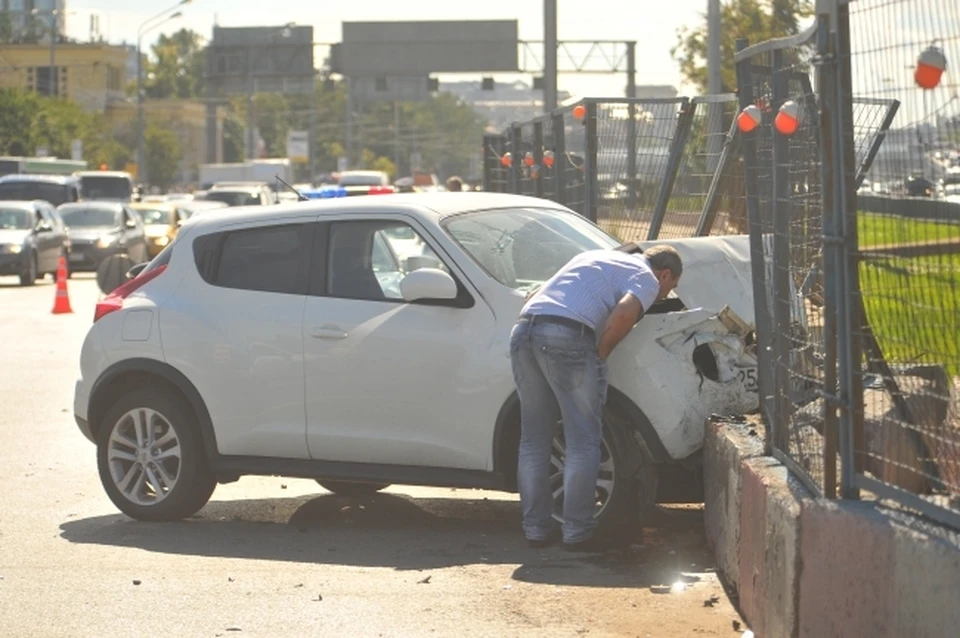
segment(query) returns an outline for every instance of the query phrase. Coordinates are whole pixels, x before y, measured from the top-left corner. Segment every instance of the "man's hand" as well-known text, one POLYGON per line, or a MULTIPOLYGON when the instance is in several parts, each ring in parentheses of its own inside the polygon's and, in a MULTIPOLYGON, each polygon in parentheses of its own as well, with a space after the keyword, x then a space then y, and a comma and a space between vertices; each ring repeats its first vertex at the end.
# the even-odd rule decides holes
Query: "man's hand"
POLYGON ((629 332, 640 318, 644 310, 641 302, 631 294, 627 294, 620 301, 611 313, 604 328, 598 347, 598 354, 601 359, 606 360, 614 348, 629 332))

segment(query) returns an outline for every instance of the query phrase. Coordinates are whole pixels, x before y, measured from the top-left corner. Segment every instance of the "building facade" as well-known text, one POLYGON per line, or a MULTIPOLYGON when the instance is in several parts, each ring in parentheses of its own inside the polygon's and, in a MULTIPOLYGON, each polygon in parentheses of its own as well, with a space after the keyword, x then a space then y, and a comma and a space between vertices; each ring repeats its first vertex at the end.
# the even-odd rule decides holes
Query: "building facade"
POLYGON ((121 47, 96 43, 90 44, 62 43, 55 46, 32 44, 14 44, 0 45, 0 88, 20 88, 48 96, 52 95, 76 101, 89 110, 103 110, 109 102, 125 99, 125 93, 127 52, 121 47))
POLYGON ((0 28, 0 40, 7 42, 28 42, 32 41, 49 42, 52 33, 56 33, 61 40, 66 32, 66 22, 68 15, 66 8, 66 0, 0 0, 0 16, 4 23, 0 28))

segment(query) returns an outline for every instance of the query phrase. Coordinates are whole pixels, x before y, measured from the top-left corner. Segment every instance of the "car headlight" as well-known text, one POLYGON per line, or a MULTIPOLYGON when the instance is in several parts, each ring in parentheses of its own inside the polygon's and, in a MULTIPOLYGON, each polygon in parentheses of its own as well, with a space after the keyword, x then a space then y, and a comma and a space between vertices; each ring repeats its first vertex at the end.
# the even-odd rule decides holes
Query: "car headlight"
POLYGON ((12 254, 18 254, 22 251, 23 247, 21 244, 9 244, 0 248, 0 252, 4 252, 12 254))
POLYGON ((165 247, 170 241, 168 236, 164 235, 163 236, 155 237, 154 242, 157 246, 161 247, 165 247))
POLYGON ((99 238, 96 244, 98 248, 107 248, 113 245, 116 241, 116 237, 107 235, 99 238))

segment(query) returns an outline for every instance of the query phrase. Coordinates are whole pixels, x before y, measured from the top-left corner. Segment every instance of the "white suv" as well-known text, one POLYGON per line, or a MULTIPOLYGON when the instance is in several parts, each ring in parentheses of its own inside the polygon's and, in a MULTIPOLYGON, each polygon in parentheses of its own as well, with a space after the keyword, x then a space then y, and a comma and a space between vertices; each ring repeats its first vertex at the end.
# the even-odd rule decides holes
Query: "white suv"
MULTIPOLYGON (((108 495, 120 510, 139 520, 167 520, 189 516, 206 504, 216 484, 251 474, 314 478, 335 493, 370 494, 392 483, 515 490, 520 414, 509 363, 508 336, 527 292, 545 281, 575 254, 590 249, 618 247, 620 243, 570 210, 543 199, 484 193, 439 193, 342 199, 206 212, 189 219, 169 246, 138 275, 101 302, 81 353, 81 379, 76 383, 75 415, 81 431, 97 445, 99 473, 108 495)), ((751 342, 753 308, 746 237, 676 240, 686 265, 678 296, 655 305, 611 357, 597 513, 603 526, 621 523, 655 498, 658 474, 697 460, 705 420, 712 413, 739 413, 757 408, 756 361, 751 342)), ((562 503, 563 438, 558 433, 553 460, 557 503, 562 503)))

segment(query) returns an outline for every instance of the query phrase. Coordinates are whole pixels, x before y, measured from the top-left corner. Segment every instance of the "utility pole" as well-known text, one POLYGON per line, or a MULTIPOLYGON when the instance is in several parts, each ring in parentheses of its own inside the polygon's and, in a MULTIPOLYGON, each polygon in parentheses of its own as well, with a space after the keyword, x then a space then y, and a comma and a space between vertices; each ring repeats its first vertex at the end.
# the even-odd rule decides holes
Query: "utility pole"
MULTIPOLYGON (((707 13, 708 22, 707 47, 707 63, 708 93, 713 94, 723 93, 722 80, 721 35, 721 9, 720 0, 708 0, 707 13)), ((716 169, 724 141, 725 128, 723 124, 723 105, 719 103, 708 104, 707 166, 708 172, 713 173, 716 169)))
POLYGON ((558 52, 557 17, 557 0, 544 0, 544 62, 543 85, 543 102, 544 112, 549 113, 557 108, 558 79, 557 56, 558 52))
POLYGON ((50 97, 57 97, 59 92, 58 90, 58 75, 55 64, 55 48, 58 32, 58 20, 59 10, 55 9, 52 12, 52 20, 51 18, 52 27, 51 31, 50 62, 49 93, 50 97))

